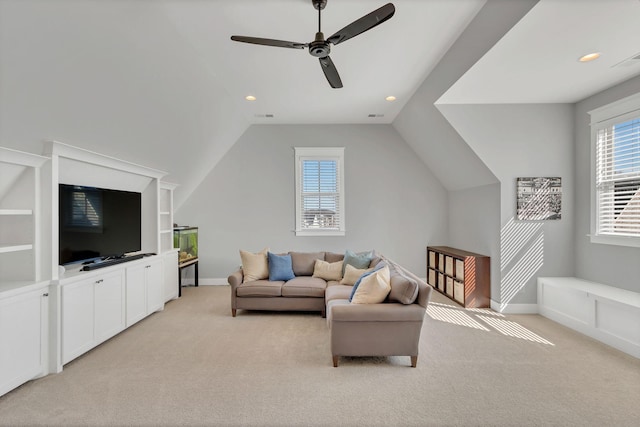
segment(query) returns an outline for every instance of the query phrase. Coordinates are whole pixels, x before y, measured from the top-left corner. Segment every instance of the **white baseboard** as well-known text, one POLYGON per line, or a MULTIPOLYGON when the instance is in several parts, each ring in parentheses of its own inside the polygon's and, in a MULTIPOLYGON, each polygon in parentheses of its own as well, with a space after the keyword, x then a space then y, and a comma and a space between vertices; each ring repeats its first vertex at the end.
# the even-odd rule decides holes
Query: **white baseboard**
POLYGON ((538 304, 505 304, 501 303, 491 300, 491 309, 497 312, 508 314, 538 314, 538 304))
POLYGON ((199 278, 199 285, 208 286, 216 285, 214 286, 222 285, 228 285, 228 283, 227 278, 199 278))

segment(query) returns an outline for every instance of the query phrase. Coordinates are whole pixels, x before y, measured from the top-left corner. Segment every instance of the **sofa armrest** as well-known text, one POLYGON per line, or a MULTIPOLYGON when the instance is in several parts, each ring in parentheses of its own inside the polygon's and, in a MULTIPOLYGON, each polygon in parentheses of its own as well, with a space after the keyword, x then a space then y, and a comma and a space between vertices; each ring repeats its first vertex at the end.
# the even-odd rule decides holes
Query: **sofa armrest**
POLYGON ((234 288, 243 283, 243 272, 241 268, 230 275, 228 277, 228 283, 234 288))
POLYGON ((336 305, 332 307, 331 322, 399 322, 416 321, 423 322, 426 310, 425 308, 418 304, 405 305, 398 303, 382 303, 378 304, 352 304, 336 305))

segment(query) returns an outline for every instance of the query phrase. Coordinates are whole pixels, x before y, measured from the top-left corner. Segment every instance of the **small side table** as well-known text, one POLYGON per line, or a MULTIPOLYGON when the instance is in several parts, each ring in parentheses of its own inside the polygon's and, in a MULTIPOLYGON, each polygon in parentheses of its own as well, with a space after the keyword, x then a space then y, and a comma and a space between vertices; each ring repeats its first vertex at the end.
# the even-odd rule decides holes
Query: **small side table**
POLYGON ((194 258, 196 259, 191 259, 181 263, 180 262, 178 266, 179 268, 179 282, 178 280, 179 288, 179 297, 181 296, 182 280, 182 270, 187 267, 192 266, 194 266, 194 270, 195 284, 196 288, 198 285, 198 258, 194 258))

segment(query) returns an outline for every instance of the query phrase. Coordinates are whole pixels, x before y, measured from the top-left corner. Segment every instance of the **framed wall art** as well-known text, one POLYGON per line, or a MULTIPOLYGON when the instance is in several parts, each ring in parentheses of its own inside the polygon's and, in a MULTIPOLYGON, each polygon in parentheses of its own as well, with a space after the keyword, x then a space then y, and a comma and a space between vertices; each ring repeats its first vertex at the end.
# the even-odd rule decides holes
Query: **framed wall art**
POLYGON ((561 219, 561 209, 562 189, 560 177, 519 177, 517 180, 517 220, 557 220, 561 219))

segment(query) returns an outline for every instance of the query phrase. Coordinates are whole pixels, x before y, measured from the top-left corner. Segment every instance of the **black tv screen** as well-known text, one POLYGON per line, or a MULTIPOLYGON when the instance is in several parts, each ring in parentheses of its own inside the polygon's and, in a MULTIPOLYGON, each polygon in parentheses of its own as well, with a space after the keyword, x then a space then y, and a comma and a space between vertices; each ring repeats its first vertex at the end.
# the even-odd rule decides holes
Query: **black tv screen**
POLYGON ((119 257, 126 253, 141 251, 141 193, 90 187, 60 184, 59 189, 59 265, 98 258, 119 257))

